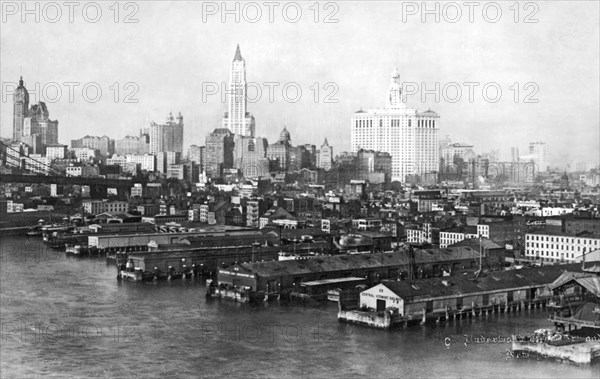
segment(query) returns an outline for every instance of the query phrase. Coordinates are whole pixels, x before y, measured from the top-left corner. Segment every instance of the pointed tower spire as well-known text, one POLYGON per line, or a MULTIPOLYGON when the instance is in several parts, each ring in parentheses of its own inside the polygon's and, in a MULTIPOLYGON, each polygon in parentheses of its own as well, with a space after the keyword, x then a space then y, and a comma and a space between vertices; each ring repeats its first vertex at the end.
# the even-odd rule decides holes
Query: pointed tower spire
POLYGON ((235 51, 234 61, 242 61, 243 59, 240 51, 240 47, 238 43, 237 45, 236 52, 235 51))
POLYGON ((388 91, 388 96, 387 101, 386 108, 391 109, 397 109, 403 107, 402 90, 400 82, 400 75, 396 66, 394 68, 391 75, 391 80, 390 87, 388 91))

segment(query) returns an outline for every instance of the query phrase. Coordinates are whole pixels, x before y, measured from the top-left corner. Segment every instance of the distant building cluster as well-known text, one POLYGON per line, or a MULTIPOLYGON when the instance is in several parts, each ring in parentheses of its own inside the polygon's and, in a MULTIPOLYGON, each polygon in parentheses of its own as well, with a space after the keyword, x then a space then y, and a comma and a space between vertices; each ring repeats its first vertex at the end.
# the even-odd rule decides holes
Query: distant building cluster
MULTIPOLYGON (((5 166, 45 175, 54 174, 81 177, 176 179, 192 183, 230 184, 246 180, 267 180, 277 184, 321 185, 332 189, 349 187, 360 192, 360 182, 374 189, 390 189, 394 182, 429 186, 439 184, 453 188, 469 188, 492 189, 504 186, 532 185, 548 178, 551 171, 546 142, 530 142, 526 150, 512 145, 508 159, 501 160, 499 149, 477 153, 474 144, 452 141, 450 136, 439 138, 440 116, 432 110, 420 111, 407 106, 398 69, 393 69, 383 108, 355 111, 350 120, 351 150, 336 153, 326 137, 320 146, 309 143, 294 145, 290 131, 284 126, 277 140, 271 143, 265 138, 255 135, 256 120, 248 108, 247 95, 246 64, 238 44, 230 68, 227 95, 227 107, 219 126, 205 136, 204 145, 191 144, 184 147, 184 123, 182 113, 169 113, 164 123, 152 122, 135 134, 116 139, 106 136, 87 135, 70 141, 70 146, 58 143, 58 121, 51 120, 45 102, 29 105, 29 94, 21 77, 14 94, 13 138, 2 145, 2 160, 5 166)), ((576 181, 592 185, 598 182, 597 172, 585 162, 574 162, 567 171, 579 174, 576 181)))
POLYGON ((50 120, 47 105, 43 102, 39 102, 30 106, 29 101, 29 94, 21 77, 19 81, 19 85, 15 91, 13 97, 13 144, 19 146, 30 154, 37 154, 44 155, 47 146, 58 145, 58 121, 54 120, 50 120))

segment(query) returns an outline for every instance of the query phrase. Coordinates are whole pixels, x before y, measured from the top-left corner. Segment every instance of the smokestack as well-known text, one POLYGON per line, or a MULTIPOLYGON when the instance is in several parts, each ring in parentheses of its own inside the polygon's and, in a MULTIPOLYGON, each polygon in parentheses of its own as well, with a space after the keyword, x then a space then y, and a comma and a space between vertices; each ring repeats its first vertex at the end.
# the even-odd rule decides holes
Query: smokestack
POLYGON ((582 264, 581 268, 582 272, 584 271, 585 267, 585 259, 586 249, 584 246, 582 254, 582 264))

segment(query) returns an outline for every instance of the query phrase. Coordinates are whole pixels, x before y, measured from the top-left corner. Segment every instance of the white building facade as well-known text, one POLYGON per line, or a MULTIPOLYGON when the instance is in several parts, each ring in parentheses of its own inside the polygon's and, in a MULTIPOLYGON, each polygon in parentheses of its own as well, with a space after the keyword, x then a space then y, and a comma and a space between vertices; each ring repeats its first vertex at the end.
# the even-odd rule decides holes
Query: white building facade
POLYGON ((418 112, 414 109, 408 108, 402 96, 400 77, 397 70, 394 70, 385 108, 365 111, 361 110, 353 115, 351 121, 351 149, 354 153, 361 149, 366 149, 390 153, 392 157, 392 180, 406 181, 406 175, 420 175, 431 174, 439 170, 439 115, 431 110, 424 112, 418 112))
POLYGON ((140 166, 140 170, 146 170, 150 172, 156 171, 156 157, 150 154, 138 155, 132 155, 134 154, 125 156, 127 164, 128 163, 132 162, 140 166))
POLYGON ((600 259, 600 239, 596 236, 577 236, 528 233, 525 238, 525 254, 527 258, 534 259, 540 259, 544 261, 559 262, 580 262, 585 253, 585 261, 595 261, 600 259))
POLYGON ((327 139, 326 137, 323 144, 320 148, 318 156, 317 167, 322 169, 328 171, 332 168, 333 154, 333 147, 329 146, 327 139))
POLYGON ((548 168, 547 147, 545 142, 531 142, 529 145, 529 156, 536 166, 537 171, 542 172, 547 172, 548 168))
POLYGON ((238 45, 236 49, 235 55, 231 66, 230 77, 227 95, 228 101, 228 111, 224 116, 222 126, 228 129, 234 134, 245 136, 254 137, 255 127, 255 121, 253 116, 247 112, 247 90, 245 61, 242 56, 238 45))

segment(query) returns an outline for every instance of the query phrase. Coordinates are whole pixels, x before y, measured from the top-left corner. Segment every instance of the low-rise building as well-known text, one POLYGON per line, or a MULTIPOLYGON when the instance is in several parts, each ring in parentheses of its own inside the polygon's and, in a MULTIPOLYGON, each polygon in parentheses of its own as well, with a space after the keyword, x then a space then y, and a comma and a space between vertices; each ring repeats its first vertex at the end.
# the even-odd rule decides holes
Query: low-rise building
POLYGON ((583 232, 578 234, 556 233, 549 234, 542 231, 540 232, 527 233, 525 237, 525 254, 526 258, 540 260, 548 262, 580 262, 584 259, 587 261, 593 261, 600 260, 600 237, 597 233, 583 232))
POLYGON ((143 187, 141 183, 135 183, 133 187, 131 189, 131 196, 132 198, 137 197, 143 197, 143 187))
POLYGON ((129 207, 127 202, 117 201, 95 200, 87 200, 82 203, 85 212, 90 214, 111 213, 123 213, 127 212, 129 207))
MULTIPOLYGON (((365 277, 369 283, 375 283, 384 278, 397 279, 410 277, 411 266, 415 276, 439 276, 445 272, 455 274, 464 270, 472 270, 478 267, 479 253, 467 247, 438 250, 415 250, 413 262, 406 252, 390 253, 356 254, 348 254, 320 257, 303 260, 291 260, 272 262, 239 263, 218 271, 218 283, 229 286, 246 287, 256 291, 276 292, 285 289, 299 289, 302 283, 309 281, 350 277, 365 277)), ((482 260, 484 267, 491 267, 498 269, 503 263, 484 258, 482 260)))
POLYGON ((68 149, 67 145, 55 144, 51 144, 53 145, 47 145, 46 148, 46 157, 47 157, 51 160, 58 159, 62 159, 66 158, 68 149))
POLYGON ((82 176, 82 167, 80 166, 70 166, 66 167, 66 176, 77 177, 78 177, 82 176))
POLYGON ((463 228, 453 228, 442 231, 441 230, 439 234, 440 244, 440 248, 445 248, 450 245, 454 244, 468 238, 477 238, 478 236, 476 227, 467 227, 463 228))

